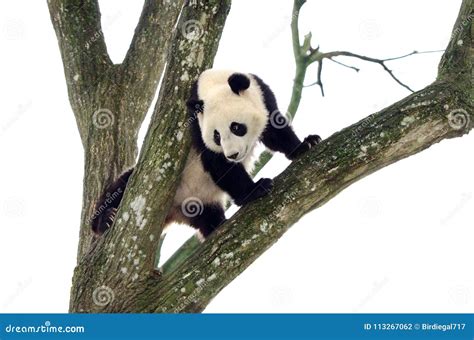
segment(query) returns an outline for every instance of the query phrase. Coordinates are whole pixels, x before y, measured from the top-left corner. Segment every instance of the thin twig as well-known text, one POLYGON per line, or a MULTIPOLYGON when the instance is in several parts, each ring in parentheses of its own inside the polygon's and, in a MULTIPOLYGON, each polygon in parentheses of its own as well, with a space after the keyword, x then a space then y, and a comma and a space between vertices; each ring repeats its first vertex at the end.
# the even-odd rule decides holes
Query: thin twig
MULTIPOLYGON (((357 58, 365 61, 380 64, 383 68, 397 83, 411 92, 415 92, 409 86, 404 83, 394 75, 393 71, 386 66, 385 61, 387 60, 382 59, 378 59, 361 55, 346 51, 336 51, 322 54, 322 58, 333 58, 339 56, 344 56, 357 58)), ((396 58, 399 59, 404 58, 408 56, 414 54, 412 53, 396 58)), ((390 58, 393 60, 395 58, 390 58)))
POLYGON ((322 59, 318 61, 318 69, 317 80, 316 84, 320 87, 322 96, 324 97, 324 88, 321 77, 322 73, 323 61, 323 59, 322 59))
MULTIPOLYGON (((358 72, 360 69, 343 63, 333 58, 340 56, 356 58, 369 62, 375 63, 381 65, 383 68, 397 83, 411 92, 415 92, 408 85, 404 83, 398 78, 394 74, 392 70, 387 67, 386 62, 390 61, 399 60, 411 56, 419 54, 425 54, 432 53, 443 52, 443 50, 435 50, 431 51, 415 51, 401 56, 383 59, 379 59, 366 56, 354 53, 347 51, 336 51, 324 53, 319 53, 314 60, 319 62, 325 59, 328 59, 340 65, 354 70, 358 72)), ((318 71, 318 76, 317 81, 309 85, 304 86, 309 87, 315 85, 319 85, 322 89, 321 78, 321 66, 318 71)))
POLYGON ((331 61, 335 63, 350 69, 352 69, 357 72, 361 71, 360 70, 359 68, 349 65, 343 63, 332 58, 327 58, 331 61))
POLYGON ((444 52, 444 50, 440 50, 422 51, 420 52, 415 50, 415 51, 412 52, 408 54, 402 56, 390 58, 383 59, 383 61, 389 61, 401 59, 414 55, 421 54, 439 53, 444 52))

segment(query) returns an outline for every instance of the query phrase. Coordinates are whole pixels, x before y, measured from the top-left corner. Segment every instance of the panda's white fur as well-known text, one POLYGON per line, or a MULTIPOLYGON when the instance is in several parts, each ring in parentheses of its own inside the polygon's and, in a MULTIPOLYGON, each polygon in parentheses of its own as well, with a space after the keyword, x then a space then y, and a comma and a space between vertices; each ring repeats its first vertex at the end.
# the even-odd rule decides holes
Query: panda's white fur
MULTIPOLYGON (((204 101, 204 111, 197 116, 203 140, 207 148, 218 153, 223 153, 227 156, 237 152, 242 156, 236 160, 228 159, 232 161, 242 163, 247 172, 251 172, 255 160, 253 153, 259 139, 264 130, 268 120, 268 115, 260 88, 251 74, 245 74, 251 81, 250 87, 237 96, 232 91, 228 83, 229 78, 235 71, 209 69, 202 73, 198 80, 198 97, 204 101), (229 129, 232 122, 237 122, 245 124, 248 130, 245 136, 241 137, 232 134, 229 129), (221 133, 221 146, 216 145, 213 140, 213 134, 216 129, 221 133)), ((217 203, 226 206, 230 196, 215 184, 209 173, 204 170, 199 154, 195 149, 191 148, 169 215, 168 220, 187 224, 183 203, 192 198, 198 199, 202 205, 217 203)))
POLYGON ((218 187, 211 177, 209 173, 204 170, 202 163, 200 159, 200 154, 192 147, 190 153, 187 159, 185 167, 173 201, 172 207, 169 212, 167 218, 169 222, 173 221, 181 223, 187 223, 188 221, 186 202, 191 202, 188 204, 196 203, 200 206, 213 203, 217 203, 224 206, 228 203, 229 197, 222 189, 218 187))

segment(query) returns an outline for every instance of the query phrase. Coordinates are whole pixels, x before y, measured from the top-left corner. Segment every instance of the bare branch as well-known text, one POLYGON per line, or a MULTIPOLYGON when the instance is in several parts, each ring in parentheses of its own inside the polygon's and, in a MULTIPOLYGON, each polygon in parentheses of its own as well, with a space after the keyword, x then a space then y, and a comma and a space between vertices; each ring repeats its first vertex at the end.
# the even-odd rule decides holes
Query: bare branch
MULTIPOLYGON (((323 62, 324 61, 320 60, 318 62, 318 68, 317 79, 315 82, 308 85, 304 85, 303 87, 310 87, 316 85, 317 85, 320 87, 322 96, 324 97, 324 89, 323 84, 321 78, 323 62)), ((335 62, 342 65, 343 66, 355 69, 355 68, 346 65, 338 62, 335 62)), ((330 60, 334 61, 335 60, 329 59, 330 60)), ((357 71, 359 70, 357 69, 356 69, 357 71)))
MULTIPOLYGON (((396 77, 393 73, 393 71, 388 68, 385 63, 387 61, 383 59, 378 59, 365 56, 346 51, 333 51, 335 52, 322 53, 320 58, 323 59, 325 58, 332 59, 335 57, 340 56, 352 57, 356 58, 381 65, 386 72, 399 84, 411 92, 415 92, 411 88, 396 77)), ((392 60, 400 59, 414 54, 416 53, 411 53, 400 57, 387 59, 392 60)))
POLYGON ((82 104, 91 97, 91 89, 95 89, 104 76, 112 67, 112 63, 108 55, 101 26, 99 5, 97 0, 73 0, 69 1, 49 0, 48 5, 52 23, 55 30, 63 62, 64 71, 71 105, 74 112, 83 143, 86 138, 89 120, 82 104))
POLYGON ((320 87, 322 96, 324 97, 324 89, 321 77, 322 74, 323 60, 319 60, 318 63, 318 67, 317 80, 315 84, 316 84, 320 87))
POLYGON ((298 24, 299 20, 299 14, 302 6, 305 4, 306 0, 294 0, 293 6, 291 23, 292 39, 292 43, 295 60, 298 62, 299 59, 301 59, 301 50, 299 34, 299 28, 298 24))
POLYGON ((442 53, 446 50, 438 50, 426 51, 422 51, 420 52, 415 50, 415 51, 412 52, 405 55, 400 56, 396 57, 383 59, 383 61, 390 61, 402 59, 407 57, 419 54, 427 54, 438 53, 442 53))
POLYGON ((66 2, 59 0, 50 0, 48 3, 51 19, 56 33, 62 56, 64 61, 66 77, 68 82, 96 80, 93 77, 100 71, 107 67, 112 65, 111 61, 108 55, 101 27, 100 18, 100 10, 97 0, 87 0, 83 1, 75 0, 66 2), (80 79, 84 77, 87 79, 80 79))
POLYGON ((402 82, 394 75, 392 70, 389 69, 385 63, 389 61, 399 60, 407 57, 419 54, 438 53, 444 50, 428 51, 423 51, 421 52, 415 51, 401 56, 383 59, 378 59, 365 56, 346 51, 339 51, 323 53, 318 53, 316 49, 314 54, 312 52, 311 58, 311 62, 318 62, 319 65, 318 70, 317 81, 308 85, 303 86, 306 87, 310 87, 316 85, 320 85, 322 92, 323 97, 324 95, 323 86, 321 80, 322 60, 327 59, 347 68, 352 69, 359 73, 360 69, 356 67, 345 64, 335 59, 335 57, 341 56, 357 58, 366 61, 378 64, 382 66, 387 73, 399 84, 410 91, 414 92, 410 87, 402 82))

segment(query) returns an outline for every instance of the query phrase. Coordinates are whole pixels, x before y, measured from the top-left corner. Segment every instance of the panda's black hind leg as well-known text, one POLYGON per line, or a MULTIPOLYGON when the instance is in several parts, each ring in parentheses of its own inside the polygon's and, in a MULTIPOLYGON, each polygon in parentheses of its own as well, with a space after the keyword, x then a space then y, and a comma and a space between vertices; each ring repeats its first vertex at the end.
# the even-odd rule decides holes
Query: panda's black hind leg
POLYGON ((224 210, 221 205, 215 204, 210 205, 204 205, 200 214, 190 218, 190 225, 194 228, 199 230, 205 239, 226 220, 224 210))
POLYGON ((102 235, 113 223, 115 219, 115 215, 119 206, 129 179, 133 172, 133 168, 124 173, 110 185, 106 189, 97 202, 93 214, 90 219, 93 232, 98 235, 102 235))

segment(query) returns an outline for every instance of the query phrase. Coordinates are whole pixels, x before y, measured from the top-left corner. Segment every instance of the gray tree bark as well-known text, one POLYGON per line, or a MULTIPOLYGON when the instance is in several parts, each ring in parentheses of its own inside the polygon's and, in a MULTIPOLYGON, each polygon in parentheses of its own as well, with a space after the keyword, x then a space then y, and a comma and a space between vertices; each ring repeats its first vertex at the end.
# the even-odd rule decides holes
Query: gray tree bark
POLYGON ((231 1, 208 1, 163 3, 147 0, 129 52, 122 65, 113 65, 108 57, 100 28, 100 14, 96 0, 63 2, 59 0, 50 0, 49 5, 63 60, 70 99, 85 150, 84 198, 77 266, 74 273, 70 305, 70 312, 201 312, 217 294, 285 233, 303 215, 327 202, 349 185, 383 167, 419 152, 444 139, 462 136, 473 128, 473 91, 472 87, 473 41, 473 0, 463 0, 450 43, 440 63, 438 78, 433 84, 333 135, 313 150, 291 164, 275 181, 275 187, 271 194, 241 209, 183 262, 161 274, 155 270, 155 254, 159 245, 164 221, 187 155, 190 141, 185 103, 192 81, 205 69, 211 67, 231 1), (167 64, 158 98, 138 162, 111 230, 98 240, 90 235, 88 220, 93 213, 94 203, 104 187, 120 172, 135 163, 137 133, 157 86, 166 59, 167 64), (110 120, 97 119, 103 113, 110 120))

